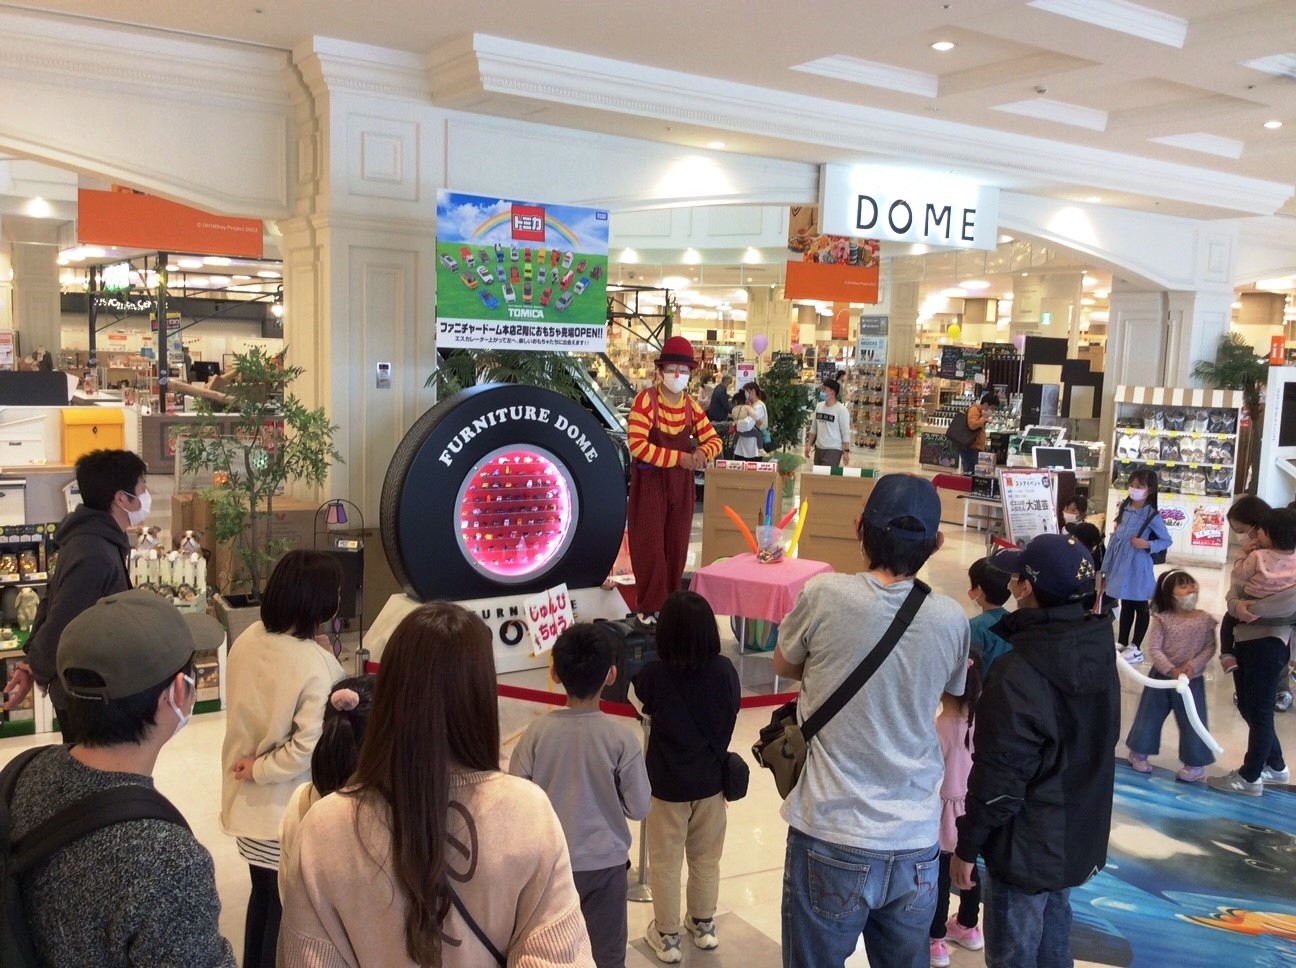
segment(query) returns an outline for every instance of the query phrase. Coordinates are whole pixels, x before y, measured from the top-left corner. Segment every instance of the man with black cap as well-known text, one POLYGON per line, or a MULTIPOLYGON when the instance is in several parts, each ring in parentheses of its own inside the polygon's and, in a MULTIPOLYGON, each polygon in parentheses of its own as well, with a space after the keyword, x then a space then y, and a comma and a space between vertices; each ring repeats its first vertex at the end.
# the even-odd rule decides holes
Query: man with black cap
POLYGON ((38 842, 50 831, 66 844, 49 851, 18 878, 31 941, 38 963, 52 966, 127 965, 235 966, 231 945, 219 934, 220 907, 211 857, 167 801, 155 792, 152 776, 160 750, 190 720, 195 700, 194 653, 220 647, 225 631, 206 614, 185 615, 151 591, 140 589, 105 597, 67 624, 58 647, 58 673, 67 693, 67 710, 80 741, 74 746, 45 746, 20 755, 0 775, 0 786, 8 793, 14 845, 30 834, 38 842), (71 839, 67 832, 84 823, 82 835, 71 839))
POLYGON ((834 467, 848 465, 851 445, 850 414, 846 406, 840 402, 840 384, 837 379, 827 378, 822 383, 825 399, 817 404, 812 425, 805 447, 805 457, 810 458, 813 447, 813 464, 834 467))
POLYGON ((1071 966, 1069 890, 1096 875, 1106 863, 1121 709, 1111 618, 1092 614, 1084 600, 1092 600, 1096 570, 1090 553, 1071 535, 1044 534, 1036 537, 1022 550, 1004 551, 991 558, 991 565, 1011 576, 1009 587, 1019 606, 992 630, 1012 643, 1012 650, 996 661, 976 709, 975 752, 950 877, 956 886, 970 890, 977 855, 984 858, 987 874, 984 883, 986 966, 1071 966))
POLYGON ((934 718, 943 693, 963 694, 970 649, 969 625, 960 604, 930 590, 914 576, 941 546, 939 497, 929 480, 895 473, 878 479, 857 525, 866 571, 857 575, 833 574, 811 579, 782 625, 774 661, 776 674, 802 680, 797 721, 803 725, 870 656, 881 663, 810 740, 804 770, 781 810, 789 825, 783 898, 783 964, 789 968, 827 968, 844 964, 862 933, 870 963, 898 968, 927 968, 929 955, 929 931, 936 906, 943 757, 934 718))

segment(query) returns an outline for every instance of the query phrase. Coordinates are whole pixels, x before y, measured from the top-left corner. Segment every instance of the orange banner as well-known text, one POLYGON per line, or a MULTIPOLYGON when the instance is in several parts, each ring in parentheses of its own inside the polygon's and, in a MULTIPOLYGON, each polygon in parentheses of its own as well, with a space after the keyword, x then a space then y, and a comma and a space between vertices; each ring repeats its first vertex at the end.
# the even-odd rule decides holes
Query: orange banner
POLYGON ((787 262, 785 299, 809 299, 825 301, 876 304, 878 300, 880 273, 878 265, 863 267, 839 264, 811 262, 787 262))
POLYGON ((835 302, 832 309, 831 339, 836 340, 850 340, 850 309, 847 303, 835 302))
POLYGON ((214 215, 161 198, 127 190, 104 191, 83 188, 78 190, 78 212, 77 227, 79 243, 161 251, 262 259, 264 255, 264 228, 261 220, 214 215))

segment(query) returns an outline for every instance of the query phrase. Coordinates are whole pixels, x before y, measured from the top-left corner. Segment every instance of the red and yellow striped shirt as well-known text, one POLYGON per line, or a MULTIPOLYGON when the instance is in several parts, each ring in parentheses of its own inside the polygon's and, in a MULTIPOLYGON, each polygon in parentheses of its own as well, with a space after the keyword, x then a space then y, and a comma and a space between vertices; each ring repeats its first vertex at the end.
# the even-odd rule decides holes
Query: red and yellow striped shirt
MULTIPOLYGON (((722 442, 700 405, 686 392, 677 406, 670 406, 663 396, 656 400, 657 425, 665 435, 673 435, 683 433, 689 426, 684 406, 691 406, 693 433, 698 442, 698 452, 705 455, 708 460, 718 457, 723 448, 722 442)), ((655 389, 646 389, 637 395, 628 418, 628 444, 632 458, 636 461, 666 468, 677 467, 680 451, 655 445, 649 442, 649 433, 652 427, 655 389)))

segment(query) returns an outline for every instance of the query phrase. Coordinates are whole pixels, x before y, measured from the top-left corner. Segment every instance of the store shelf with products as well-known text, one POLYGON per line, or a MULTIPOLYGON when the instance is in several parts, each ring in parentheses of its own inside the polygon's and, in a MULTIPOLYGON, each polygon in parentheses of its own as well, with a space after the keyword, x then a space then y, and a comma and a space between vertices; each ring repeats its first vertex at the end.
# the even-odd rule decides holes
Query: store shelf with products
POLYGON ((886 437, 891 438, 914 438, 920 435, 920 429, 925 416, 924 401, 929 389, 930 382, 923 374, 923 369, 916 366, 893 366, 888 368, 888 376, 886 396, 886 437))
POLYGON ((886 365, 881 363, 860 363, 848 370, 846 385, 843 389, 846 404, 851 411, 851 427, 854 446, 875 449, 885 434, 888 379, 886 365))
POLYGON ((1130 473, 1143 466, 1157 473, 1159 510, 1173 540, 1169 554, 1223 564, 1227 558, 1228 530, 1226 515, 1234 493, 1236 460, 1243 399, 1239 391, 1121 386, 1115 392, 1116 417, 1112 445, 1112 476, 1108 499, 1108 521, 1112 521, 1127 490, 1130 473))

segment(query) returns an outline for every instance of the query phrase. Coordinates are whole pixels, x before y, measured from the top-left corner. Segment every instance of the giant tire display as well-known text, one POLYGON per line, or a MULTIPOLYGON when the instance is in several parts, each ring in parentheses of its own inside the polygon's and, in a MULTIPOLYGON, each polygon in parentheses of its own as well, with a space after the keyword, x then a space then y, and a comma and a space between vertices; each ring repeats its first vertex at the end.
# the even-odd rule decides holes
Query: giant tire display
POLYGON ((527 386, 495 384, 469 388, 437 404, 415 423, 396 450, 386 475, 381 498, 381 534, 389 563, 407 593, 419 600, 468 600, 539 591, 565 582, 571 588, 599 586, 611 571, 623 535, 627 504, 623 470, 615 445, 596 418, 575 401, 548 390, 527 386))

